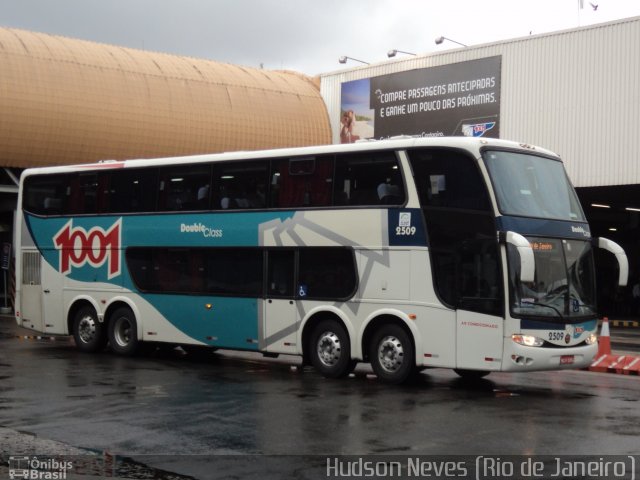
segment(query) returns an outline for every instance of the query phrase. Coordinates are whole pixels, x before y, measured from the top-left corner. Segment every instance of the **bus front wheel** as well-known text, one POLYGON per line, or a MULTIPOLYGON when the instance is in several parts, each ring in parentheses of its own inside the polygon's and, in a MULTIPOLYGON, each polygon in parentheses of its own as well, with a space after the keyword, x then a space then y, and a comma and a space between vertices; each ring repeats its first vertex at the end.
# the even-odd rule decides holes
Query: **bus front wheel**
POLYGON ((370 348, 369 356, 372 368, 379 379, 384 382, 394 384, 399 384, 409 380, 416 371, 414 347, 408 334, 402 327, 394 324, 389 324, 380 327, 374 335, 370 348))
POLYGON ((112 350, 116 353, 122 355, 134 355, 138 349, 140 343, 137 334, 137 323, 133 313, 129 308, 123 307, 117 309, 110 318, 109 325, 109 342, 112 350))
POLYGON ((337 378, 344 377, 352 371, 354 364, 351 359, 350 346, 350 342, 349 337, 344 327, 338 322, 334 320, 323 320, 314 328, 310 339, 309 346, 311 361, 313 365, 323 376, 331 378, 337 378))
POLYGON ((72 333, 77 347, 80 351, 92 353, 102 350, 106 346, 107 340, 107 335, 104 323, 99 322, 96 311, 91 306, 83 306, 75 315, 72 329, 72 333))

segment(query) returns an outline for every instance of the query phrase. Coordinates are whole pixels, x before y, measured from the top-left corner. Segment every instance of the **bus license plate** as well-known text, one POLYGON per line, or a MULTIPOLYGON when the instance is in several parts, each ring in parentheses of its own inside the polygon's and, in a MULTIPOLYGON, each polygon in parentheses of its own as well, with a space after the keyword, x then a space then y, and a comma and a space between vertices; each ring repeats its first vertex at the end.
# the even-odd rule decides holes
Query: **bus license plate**
POLYGON ((564 355, 560 357, 560 365, 567 365, 574 364, 574 359, 575 361, 574 355, 564 355))

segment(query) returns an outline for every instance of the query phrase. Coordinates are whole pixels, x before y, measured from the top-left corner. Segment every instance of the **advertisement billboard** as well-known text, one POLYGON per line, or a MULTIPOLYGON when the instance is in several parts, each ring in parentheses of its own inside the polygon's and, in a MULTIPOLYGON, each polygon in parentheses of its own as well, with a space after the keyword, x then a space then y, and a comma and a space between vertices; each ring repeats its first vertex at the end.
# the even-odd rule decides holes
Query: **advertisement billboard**
POLYGON ((351 143, 359 139, 373 138, 380 139, 398 135, 437 136, 481 136, 499 138, 501 55, 480 59, 434 67, 406 71, 342 83, 341 92, 341 124, 340 143, 351 143))

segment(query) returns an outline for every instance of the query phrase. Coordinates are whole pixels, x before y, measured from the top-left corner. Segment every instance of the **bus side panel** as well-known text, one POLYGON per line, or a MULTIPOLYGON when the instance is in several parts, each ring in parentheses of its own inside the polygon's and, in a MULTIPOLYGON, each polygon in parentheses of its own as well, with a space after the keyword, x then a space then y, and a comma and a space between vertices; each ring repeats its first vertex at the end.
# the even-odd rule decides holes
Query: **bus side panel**
MULTIPOLYGON (((80 282, 75 282, 74 287, 66 289, 64 293, 66 312, 77 301, 89 297, 95 299, 92 303, 98 307, 98 314, 103 316, 113 301, 121 301, 124 297, 134 308, 141 340, 167 343, 207 345, 231 349, 258 350, 258 319, 257 315, 259 300, 247 298, 205 297, 199 296, 166 294, 140 295, 114 290, 112 284, 95 284, 92 289, 77 288, 80 282)), ((55 333, 66 333, 65 315, 60 314, 60 325, 55 333)))
POLYGON ((444 306, 435 294, 429 254, 429 250, 425 248, 420 248, 411 250, 411 302, 421 306, 408 308, 416 315, 415 323, 420 332, 421 344, 416 344, 417 364, 422 366, 445 367, 450 368, 455 366, 456 358, 456 322, 455 311, 444 306))
POLYGON ((360 274, 360 285, 358 296, 361 303, 356 316, 362 318, 363 312, 369 309, 391 308, 404 312, 405 316, 416 315, 413 323, 420 332, 419 338, 414 338, 416 345, 416 360, 419 365, 426 366, 454 367, 456 360, 456 313, 446 308, 437 300, 432 287, 428 253, 427 249, 419 250, 392 249, 372 250, 359 249, 357 253, 357 261, 360 274))
MULTIPOLYGON (((150 318, 143 319, 146 333, 154 331, 157 315, 161 316, 182 332, 198 342, 222 348, 253 350, 258 350, 258 316, 259 300, 254 298, 217 297, 165 294, 149 294, 141 296, 158 312, 150 314, 150 318)), ((146 340, 164 340, 161 335, 147 336, 146 340)))
POLYGON ((360 249, 357 253, 357 262, 360 279, 358 296, 364 301, 371 300, 408 301, 410 296, 411 264, 411 250, 394 250, 386 249, 370 250, 360 249))

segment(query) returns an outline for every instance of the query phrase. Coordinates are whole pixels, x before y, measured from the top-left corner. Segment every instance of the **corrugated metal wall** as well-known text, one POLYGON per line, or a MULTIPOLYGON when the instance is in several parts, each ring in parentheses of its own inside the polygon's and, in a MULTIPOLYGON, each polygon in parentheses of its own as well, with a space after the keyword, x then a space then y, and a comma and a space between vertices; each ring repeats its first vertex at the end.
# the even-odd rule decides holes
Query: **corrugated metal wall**
POLYGON ((321 93, 328 107, 334 142, 339 142, 340 97, 341 83, 354 80, 408 70, 449 64, 502 54, 501 125, 501 138, 543 146, 557 152, 563 157, 571 178, 576 186, 601 186, 640 183, 640 144, 637 140, 640 128, 640 16, 610 23, 502 42, 452 50, 442 53, 415 57, 326 74, 321 77, 321 93))

